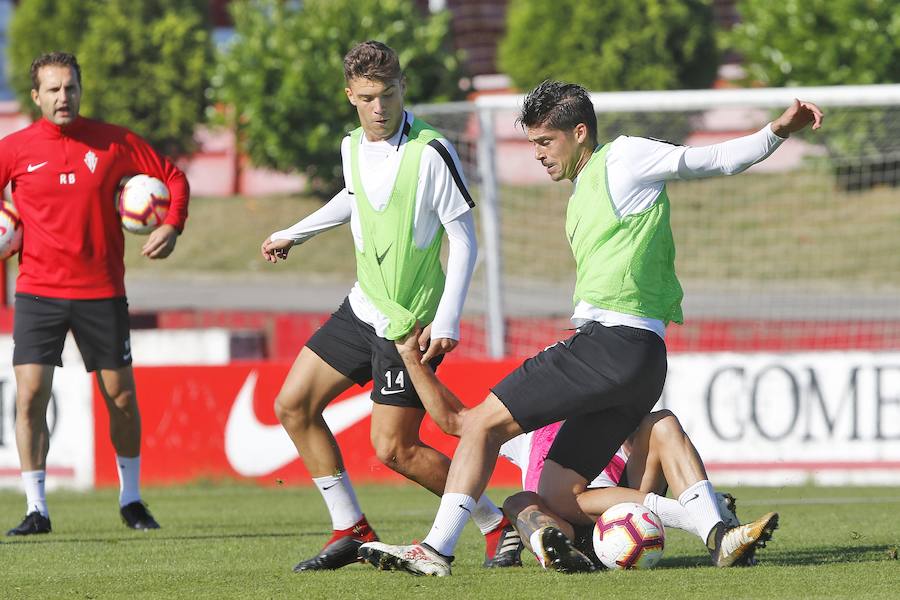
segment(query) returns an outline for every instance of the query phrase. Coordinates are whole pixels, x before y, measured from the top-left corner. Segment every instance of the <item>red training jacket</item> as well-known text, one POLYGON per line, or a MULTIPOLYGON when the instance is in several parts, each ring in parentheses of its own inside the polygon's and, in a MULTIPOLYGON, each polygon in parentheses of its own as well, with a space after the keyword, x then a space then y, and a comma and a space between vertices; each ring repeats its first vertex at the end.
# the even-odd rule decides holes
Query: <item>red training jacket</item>
POLYGON ((69 299, 94 299, 124 296, 124 237, 116 207, 115 197, 120 180, 124 177, 143 173, 163 180, 170 191, 171 203, 165 222, 181 231, 187 217, 189 185, 183 172, 155 152, 145 140, 125 128, 78 116, 70 125, 59 127, 43 117, 31 125, 0 140, 0 190, 12 181, 13 200, 24 227, 23 247, 19 259, 19 272, 16 287, 18 293, 69 299))

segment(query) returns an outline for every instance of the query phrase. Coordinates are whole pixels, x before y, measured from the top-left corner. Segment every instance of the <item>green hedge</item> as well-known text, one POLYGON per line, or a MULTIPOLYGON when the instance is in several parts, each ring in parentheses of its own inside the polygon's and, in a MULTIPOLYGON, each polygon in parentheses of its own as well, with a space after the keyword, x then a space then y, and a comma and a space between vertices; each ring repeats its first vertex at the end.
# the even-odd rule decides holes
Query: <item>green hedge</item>
POLYGON ((15 12, 10 27, 11 84, 22 106, 36 117, 39 113, 31 101, 29 68, 33 59, 42 53, 59 50, 75 53, 82 68, 83 94, 81 113, 87 116, 126 126, 148 139, 160 151, 173 157, 189 153, 196 148, 193 138, 195 126, 205 118, 213 48, 203 0, 81 0, 74 2, 62 0, 22 0, 15 12))

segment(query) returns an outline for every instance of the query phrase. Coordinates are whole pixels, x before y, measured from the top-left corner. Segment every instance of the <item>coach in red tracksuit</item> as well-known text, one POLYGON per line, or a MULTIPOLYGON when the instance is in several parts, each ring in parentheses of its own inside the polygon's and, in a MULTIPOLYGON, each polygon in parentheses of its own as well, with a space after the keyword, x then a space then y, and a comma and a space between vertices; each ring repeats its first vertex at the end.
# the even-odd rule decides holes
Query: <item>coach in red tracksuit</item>
POLYGON ((16 290, 13 361, 17 386, 16 438, 27 502, 26 518, 6 535, 27 535, 52 531, 44 492, 45 464, 50 441, 46 417, 55 365, 61 366, 61 354, 67 332, 71 330, 89 372, 94 370, 110 415, 110 433, 117 456, 120 484, 120 512, 127 526, 136 529, 154 529, 160 527, 142 503, 139 488, 140 452, 140 422, 132 368, 128 310, 124 284, 124 238, 115 204, 116 189, 122 177, 143 173, 163 180, 171 193, 171 206, 164 224, 151 233, 141 252, 151 259, 166 258, 172 251, 187 216, 189 189, 184 173, 154 151, 145 140, 124 128, 78 116, 81 94, 80 69, 73 54, 53 53, 40 56, 31 65, 32 97, 43 117, 28 127, 0 140, 0 189, 12 182, 13 200, 20 215, 24 233, 16 290))

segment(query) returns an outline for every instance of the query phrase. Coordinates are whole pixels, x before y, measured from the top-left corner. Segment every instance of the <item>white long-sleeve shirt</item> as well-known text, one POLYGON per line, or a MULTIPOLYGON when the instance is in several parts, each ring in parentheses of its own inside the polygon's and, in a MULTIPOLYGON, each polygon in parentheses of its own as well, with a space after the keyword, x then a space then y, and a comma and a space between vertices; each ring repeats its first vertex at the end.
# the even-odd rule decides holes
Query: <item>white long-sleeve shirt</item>
MULTIPOLYGON (((414 242, 418 248, 428 247, 443 226, 448 236, 448 259, 445 285, 431 329, 431 339, 446 338, 459 340, 459 322, 477 256, 477 243, 471 210, 474 205, 469 195, 456 151, 448 141, 441 139, 441 144, 446 152, 442 153, 430 146, 424 147, 420 163, 413 232, 414 242)), ((346 136, 341 144, 345 187, 321 208, 289 228, 271 234, 271 240, 289 239, 299 244, 320 233, 349 222, 356 248, 362 251, 364 243, 353 193, 353 180, 350 168, 350 137, 346 136)), ((381 210, 389 200, 406 145, 402 127, 390 140, 371 142, 361 135, 360 175, 366 196, 375 210, 381 210)), ((389 321, 365 295, 357 281, 348 296, 354 314, 363 321, 373 326, 379 336, 383 336, 389 321)), ((414 116, 406 111, 406 122, 411 124, 414 116)))
MULTIPOLYGON (((612 142, 606 158, 607 180, 613 207, 620 218, 641 212, 654 205, 667 181, 694 179, 739 173, 768 157, 784 140, 772 131, 770 124, 758 132, 713 145, 698 147, 683 146, 641 137, 620 136, 612 142)), ((572 322, 577 326, 588 321, 596 321, 608 326, 623 325, 650 330, 665 338, 665 324, 660 320, 635 316, 596 307, 585 301, 580 301, 573 312, 572 322)))

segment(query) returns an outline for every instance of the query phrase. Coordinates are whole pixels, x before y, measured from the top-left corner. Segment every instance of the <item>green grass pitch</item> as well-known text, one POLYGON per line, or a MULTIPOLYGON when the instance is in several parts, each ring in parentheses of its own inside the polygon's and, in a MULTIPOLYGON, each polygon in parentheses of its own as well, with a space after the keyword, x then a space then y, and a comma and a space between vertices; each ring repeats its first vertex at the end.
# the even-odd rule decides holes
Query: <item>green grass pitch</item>
MULTIPOLYGON (((318 493, 312 488, 198 484, 184 487, 148 488, 144 495, 164 529, 143 533, 126 530, 118 518, 115 490, 88 493, 54 492, 49 497, 54 533, 27 539, 5 538, 0 543, 0 598, 129 598, 301 598, 373 598, 396 600, 409 597, 448 598, 653 598, 900 598, 900 561, 896 560, 900 537, 900 488, 837 488, 805 487, 728 489, 738 497, 738 514, 744 521, 773 509, 781 514, 781 524, 769 546, 758 553, 759 564, 752 568, 714 570, 698 539, 669 529, 665 555, 658 567, 650 571, 608 572, 567 576, 541 570, 530 555, 524 555, 525 567, 491 572, 479 567, 484 547, 475 527, 469 525, 459 545, 451 579, 418 578, 400 573, 379 572, 367 565, 354 565, 332 573, 292 574, 292 564, 315 553, 331 529, 318 493)), ((411 485, 399 486, 359 486, 358 494, 368 517, 384 541, 402 543, 425 537, 438 499, 411 485)), ((21 494, 1 492, 0 507, 4 528, 17 524, 25 507, 21 494)), ((491 490, 491 498, 500 503, 506 490, 491 490)))

